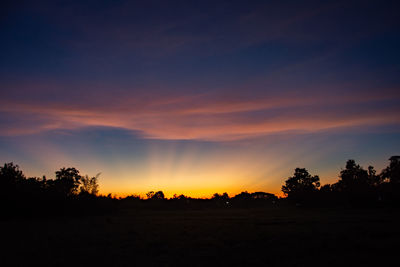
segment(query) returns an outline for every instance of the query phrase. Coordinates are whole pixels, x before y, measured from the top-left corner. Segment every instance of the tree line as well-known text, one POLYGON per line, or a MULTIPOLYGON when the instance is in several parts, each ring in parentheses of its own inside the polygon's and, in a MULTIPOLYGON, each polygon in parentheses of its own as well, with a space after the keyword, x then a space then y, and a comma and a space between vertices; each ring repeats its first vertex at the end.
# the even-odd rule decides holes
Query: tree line
POLYGON ((261 205, 272 205, 284 201, 300 205, 305 204, 357 204, 386 203, 400 203, 400 156, 391 156, 389 165, 378 174, 372 165, 365 169, 351 159, 346 162, 346 167, 339 172, 339 180, 335 183, 321 186, 319 176, 310 174, 305 168, 296 168, 294 174, 286 180, 282 188, 285 198, 278 199, 274 194, 263 192, 250 193, 246 191, 231 197, 226 193, 221 194, 216 193, 209 199, 197 199, 182 195, 175 195, 171 198, 167 199, 162 191, 151 191, 147 193, 145 199, 136 194, 121 198, 112 197, 111 194, 104 196, 98 194, 99 190, 98 178, 100 173, 93 177, 83 175, 75 168, 62 168, 55 172, 55 179, 31 177, 26 177, 17 165, 13 163, 6 163, 0 169, 0 207, 4 213, 14 213, 18 211, 23 213, 36 212, 53 213, 69 211, 80 211, 84 214, 88 211, 110 209, 115 208, 117 202, 151 203, 155 206, 165 203, 181 207, 191 207, 200 203, 204 207, 251 207, 261 205))
POLYGON ((335 204, 351 203, 366 204, 374 202, 386 202, 388 203, 399 202, 400 198, 400 156, 393 156, 389 158, 390 164, 378 174, 372 165, 365 169, 358 164, 352 159, 348 160, 344 169, 340 170, 339 180, 333 184, 320 185, 320 180, 318 175, 312 175, 304 168, 296 168, 293 176, 288 178, 282 187, 282 191, 289 200, 298 203, 311 203, 317 201, 324 203, 337 203, 335 204))
POLYGON ((82 176, 76 168, 62 168, 58 171, 55 172, 55 179, 47 179, 45 175, 41 178, 32 177, 26 178, 22 171, 19 168, 19 166, 12 163, 5 163, 3 167, 0 167, 0 197, 2 201, 10 201, 25 198, 50 197, 59 199, 78 198, 94 196, 98 195, 98 178, 99 174, 94 177, 89 177, 88 175, 82 176))
POLYGON ((81 175, 79 171, 75 168, 62 168, 55 172, 55 179, 49 179, 45 176, 40 178, 34 177, 26 177, 18 165, 12 163, 5 163, 0 169, 0 207, 1 211, 0 216, 13 214, 20 215, 48 214, 63 213, 71 211, 75 213, 85 213, 94 211, 102 208, 102 204, 104 208, 108 208, 104 203, 100 204, 106 197, 98 195, 98 180, 99 174, 93 177, 86 175, 81 175))

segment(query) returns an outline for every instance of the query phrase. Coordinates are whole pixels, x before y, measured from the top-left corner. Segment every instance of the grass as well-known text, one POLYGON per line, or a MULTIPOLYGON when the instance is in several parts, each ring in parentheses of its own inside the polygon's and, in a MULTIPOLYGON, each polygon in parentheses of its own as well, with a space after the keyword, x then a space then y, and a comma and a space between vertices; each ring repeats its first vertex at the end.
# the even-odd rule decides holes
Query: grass
POLYGON ((89 265, 114 266, 205 266, 209 265, 236 266, 322 266, 354 265, 359 266, 390 266, 399 248, 398 241, 400 237, 400 218, 398 210, 393 208, 384 208, 358 209, 277 207, 246 209, 165 210, 138 210, 127 207, 113 214, 100 216, 17 219, 0 221, 2 243, 6 246, 2 250, 2 261, 15 266, 42 265, 53 266, 89 265))

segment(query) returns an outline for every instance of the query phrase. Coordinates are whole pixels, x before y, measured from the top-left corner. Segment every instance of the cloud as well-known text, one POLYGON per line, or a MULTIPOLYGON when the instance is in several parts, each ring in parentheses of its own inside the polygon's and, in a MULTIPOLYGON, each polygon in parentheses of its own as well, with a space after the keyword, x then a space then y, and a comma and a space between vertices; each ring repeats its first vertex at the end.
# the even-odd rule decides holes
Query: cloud
POLYGON ((338 95, 339 90, 334 90, 330 93, 325 90, 320 92, 316 90, 310 91, 301 95, 291 92, 252 96, 246 93, 227 96, 221 93, 213 93, 178 95, 178 94, 168 96, 152 93, 131 94, 127 92, 114 95, 110 94, 99 95, 94 101, 63 101, 59 99, 55 102, 8 99, 4 98, 0 101, 1 135, 22 135, 39 133, 51 130, 62 129, 77 129, 90 126, 115 127, 142 133, 143 138, 204 140, 219 141, 235 140, 271 134, 289 132, 313 132, 325 130, 358 126, 375 127, 379 125, 396 124, 400 122, 400 108, 394 103, 400 98, 396 90, 383 90, 379 91, 364 92, 362 96, 355 92, 346 92, 338 95))

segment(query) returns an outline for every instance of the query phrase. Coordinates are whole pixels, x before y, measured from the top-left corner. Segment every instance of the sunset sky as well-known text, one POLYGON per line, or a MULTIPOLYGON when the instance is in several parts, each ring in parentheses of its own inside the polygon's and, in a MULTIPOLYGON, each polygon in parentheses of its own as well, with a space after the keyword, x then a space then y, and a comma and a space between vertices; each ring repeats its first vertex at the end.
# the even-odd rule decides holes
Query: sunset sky
POLYGON ((19 165, 26 175, 53 178, 55 170, 72 166, 91 176, 99 173, 100 193, 123 195, 161 189, 168 196, 181 193, 196 197, 208 197, 217 192, 233 195, 243 191, 263 191, 281 195, 280 187, 296 167, 303 167, 320 176, 322 184, 335 182, 347 159, 354 159, 365 168, 373 164, 379 173, 388 164, 388 157, 400 154, 400 4, 396 1, 204 1, 7 1, 0 6, 0 163, 13 162, 19 165))

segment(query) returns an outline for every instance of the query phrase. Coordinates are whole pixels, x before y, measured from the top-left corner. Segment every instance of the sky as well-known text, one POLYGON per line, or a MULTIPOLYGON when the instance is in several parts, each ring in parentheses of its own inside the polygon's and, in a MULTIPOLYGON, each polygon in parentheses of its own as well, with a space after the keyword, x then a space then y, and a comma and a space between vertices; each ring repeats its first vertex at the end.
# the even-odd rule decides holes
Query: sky
POLYGON ((55 171, 63 167, 75 167, 83 174, 93 176, 99 173, 100 193, 122 196, 161 190, 168 196, 183 194, 195 197, 209 197, 214 193, 228 192, 231 196, 244 191, 263 191, 281 195, 281 186, 297 167, 305 168, 313 175, 319 175, 322 184, 336 182, 340 171, 348 159, 353 159, 365 168, 372 164, 379 173, 388 163, 389 157, 400 153, 400 4, 396 1, 85 1, 57 1, 2 1, 0 11, 0 163, 11 162, 18 164, 27 176, 54 178, 55 171))

